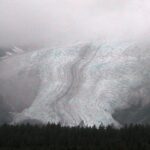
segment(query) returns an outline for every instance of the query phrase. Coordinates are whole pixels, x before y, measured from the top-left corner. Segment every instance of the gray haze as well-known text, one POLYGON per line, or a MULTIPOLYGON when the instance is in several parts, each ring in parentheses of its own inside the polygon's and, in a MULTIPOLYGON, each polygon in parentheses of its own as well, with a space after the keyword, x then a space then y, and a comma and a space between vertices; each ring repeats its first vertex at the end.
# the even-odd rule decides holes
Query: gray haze
MULTIPOLYGON (((150 61, 149 57, 150 55, 149 49, 150 49, 149 41, 150 35, 150 0, 0 0, 0 122, 11 122, 13 116, 27 109, 35 103, 34 100, 39 98, 38 97, 42 82, 52 85, 49 81, 50 77, 54 78, 58 76, 53 74, 56 66, 52 64, 57 59, 53 59, 50 47, 56 47, 69 46, 75 43, 96 41, 108 41, 106 42, 114 41, 134 43, 131 47, 127 47, 124 52, 119 52, 129 61, 123 61, 123 67, 120 56, 117 63, 115 51, 124 49, 107 44, 104 44, 104 51, 103 48, 101 58, 104 52, 104 57, 109 63, 103 66, 107 74, 112 68, 112 72, 106 76, 104 72, 100 70, 100 76, 104 75, 104 79, 108 77, 112 78, 110 82, 121 72, 121 78, 127 73, 128 80, 127 87, 128 93, 118 98, 121 100, 127 101, 123 107, 116 108, 112 113, 112 117, 121 124, 135 122, 133 123, 149 122, 150 118, 145 116, 149 116, 150 100, 150 79, 149 75, 150 61), (1 57, 5 56, 5 52, 14 53, 11 49, 16 46, 21 47, 24 51, 46 47, 50 48, 47 50, 43 49, 43 54, 41 51, 37 51, 16 55, 7 59, 1 59, 1 57), (111 51, 105 56, 105 46, 108 51, 112 48, 114 60, 109 62, 111 55, 111 51), (42 74, 44 70, 48 79, 41 78, 40 74, 42 74), (128 69, 125 73, 124 73, 122 68, 128 69), (134 61, 130 63, 130 56, 134 61), (49 65, 51 59, 53 60, 49 65), (48 67, 53 66, 52 69, 48 67)), ((60 68, 71 66, 74 69, 67 70, 67 74, 71 72, 70 79, 72 76, 76 88, 78 76, 77 70, 80 66, 78 60, 82 60, 82 56, 78 55, 74 65, 71 61, 71 63, 60 68)), ((71 56, 67 49, 62 49, 67 54, 65 59, 60 59, 60 65, 71 56)), ((69 94, 66 91, 67 99, 74 91, 74 86, 72 86, 69 94)), ((97 50, 93 48, 89 48, 87 58, 91 56, 90 52, 97 50)), ((47 97, 49 101, 51 95, 46 87, 47 97)), ((114 95, 118 94, 114 87, 109 89, 114 91, 114 95)), ((88 49, 86 45, 80 50, 82 54, 83 49, 88 49)), ((67 80, 64 82, 62 77, 62 84, 70 81, 64 77, 67 80)), ((124 86, 119 83, 120 90, 124 86)), ((59 78, 56 80, 51 80, 52 83, 59 80, 59 78)), ((91 76, 89 72, 86 76, 91 76)), ((94 56, 92 61, 95 61, 94 56)), ((59 53, 57 53, 58 58, 59 53)))
POLYGON ((86 41, 98 39, 106 40, 111 39, 127 40, 144 39, 144 40, 150 37, 150 16, 149 18, 150 10, 150 4, 149 0, 0 0, 0 47, 12 47, 16 45, 18 46, 33 47, 33 48, 42 47, 61 46, 65 44, 69 45, 76 42, 86 41))

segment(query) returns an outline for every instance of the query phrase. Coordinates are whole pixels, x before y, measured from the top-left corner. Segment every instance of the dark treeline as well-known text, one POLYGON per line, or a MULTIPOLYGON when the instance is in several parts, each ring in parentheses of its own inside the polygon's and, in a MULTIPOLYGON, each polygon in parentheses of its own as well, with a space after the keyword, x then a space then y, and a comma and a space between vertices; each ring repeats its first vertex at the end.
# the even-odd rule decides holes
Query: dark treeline
POLYGON ((25 125, 4 125, 0 126, 0 150, 150 150, 150 125, 134 125, 124 126, 123 128, 117 129, 112 126, 105 127, 101 125, 99 128, 93 127, 62 127, 59 125, 52 124, 48 124, 44 126, 32 125, 27 124, 25 125))

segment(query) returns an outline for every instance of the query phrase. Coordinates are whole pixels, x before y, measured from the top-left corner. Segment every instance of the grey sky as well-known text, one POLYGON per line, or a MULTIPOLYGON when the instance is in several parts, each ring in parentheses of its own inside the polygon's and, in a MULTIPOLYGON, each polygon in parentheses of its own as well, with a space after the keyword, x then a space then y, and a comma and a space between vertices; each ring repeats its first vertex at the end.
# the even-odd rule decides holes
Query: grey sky
POLYGON ((100 39, 121 39, 126 40, 131 39, 133 40, 141 38, 147 39, 150 34, 150 4, 149 0, 0 0, 0 46, 31 45, 42 46, 53 46, 65 44, 70 44, 78 41, 82 41, 100 39))

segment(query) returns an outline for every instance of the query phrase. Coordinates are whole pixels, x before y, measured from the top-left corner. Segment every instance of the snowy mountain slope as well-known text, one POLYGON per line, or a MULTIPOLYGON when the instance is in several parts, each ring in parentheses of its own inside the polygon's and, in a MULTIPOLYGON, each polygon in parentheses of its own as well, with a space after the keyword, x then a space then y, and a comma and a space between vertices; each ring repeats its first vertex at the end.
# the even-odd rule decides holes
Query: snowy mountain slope
POLYGON ((84 125, 100 125, 102 122, 105 126, 112 123, 118 125, 119 123, 114 119, 112 114, 114 113, 116 109, 123 109, 127 108, 132 104, 136 104, 141 102, 143 106, 149 103, 149 96, 150 60, 150 53, 148 47, 141 47, 131 43, 118 43, 114 42, 110 43, 96 43, 84 44, 79 44, 71 47, 54 49, 45 49, 13 56, 0 62, 0 68, 2 72, 0 75, 0 90, 4 92, 12 93, 9 97, 15 94, 18 101, 17 103, 12 102, 13 107, 17 108, 16 104, 23 105, 21 109, 15 113, 13 122, 18 123, 28 119, 33 119, 41 121, 44 123, 50 122, 59 123, 72 126, 77 125, 84 121, 84 125), (142 97, 140 99, 136 97, 142 97))

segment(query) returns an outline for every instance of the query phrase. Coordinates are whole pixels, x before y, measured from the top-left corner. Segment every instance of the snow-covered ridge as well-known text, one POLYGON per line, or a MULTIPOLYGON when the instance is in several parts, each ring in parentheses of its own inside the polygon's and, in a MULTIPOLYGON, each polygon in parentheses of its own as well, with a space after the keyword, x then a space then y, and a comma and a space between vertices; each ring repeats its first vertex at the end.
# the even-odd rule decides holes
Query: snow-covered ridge
MULTIPOLYGON (((147 90, 145 87, 145 83, 150 76, 150 51, 144 47, 144 50, 136 45, 131 43, 97 43, 89 44, 80 44, 72 47, 53 49, 45 49, 15 56, 0 63, 0 68, 4 64, 3 72, 0 76, 0 81, 5 80, 12 77, 17 76, 23 71, 24 75, 33 70, 36 70, 37 74, 33 74, 39 78, 40 78, 40 86, 31 88, 38 88, 38 92, 31 106, 19 113, 15 114, 13 122, 17 123, 27 119, 33 119, 42 121, 43 123, 52 122, 71 126, 78 125, 82 122, 86 125, 92 126, 94 124, 98 126, 102 123, 105 125, 112 124, 118 125, 119 124, 112 116, 114 111, 119 108, 126 108, 132 103, 138 103, 134 97, 140 96, 146 94, 147 90), (7 70, 8 66, 12 69, 7 70), (130 101, 132 97, 134 100, 130 101)), ((148 103, 147 98, 142 104, 148 103)))
POLYGON ((0 60, 7 59, 12 56, 17 55, 23 54, 24 52, 24 50, 16 46, 12 47, 14 48, 2 49, 3 51, 2 52, 4 53, 3 56, 0 56, 0 60))

